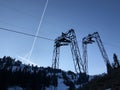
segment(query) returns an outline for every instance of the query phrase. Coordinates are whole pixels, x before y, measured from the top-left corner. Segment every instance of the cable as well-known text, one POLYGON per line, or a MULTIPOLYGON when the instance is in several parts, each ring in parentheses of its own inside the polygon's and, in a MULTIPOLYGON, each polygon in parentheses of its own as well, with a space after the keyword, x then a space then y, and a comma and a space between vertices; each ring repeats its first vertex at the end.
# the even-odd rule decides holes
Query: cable
POLYGON ((0 27, 0 30, 8 31, 11 32, 24 35, 29 36, 35 37, 47 40, 52 41, 53 41, 55 40, 44 37, 38 36, 31 34, 27 33, 14 30, 5 28, 0 27))
MULTIPOLYGON (((42 37, 38 36, 38 34, 40 30, 43 20, 46 9, 48 4, 48 0, 46 0, 46 1, 43 11, 42 16, 41 16, 39 24, 35 35, 26 33, 24 32, 20 32, 18 31, 5 28, 0 28, 2 30, 8 31, 21 34, 29 36, 33 36, 34 38, 32 45, 32 46, 26 57, 26 58, 23 57, 25 60, 27 57, 29 61, 32 54, 35 44, 35 43, 38 37, 39 38, 46 39, 47 40, 54 41, 54 40, 44 37, 42 37)), ((15 11, 17 11, 16 8, 15 11)))

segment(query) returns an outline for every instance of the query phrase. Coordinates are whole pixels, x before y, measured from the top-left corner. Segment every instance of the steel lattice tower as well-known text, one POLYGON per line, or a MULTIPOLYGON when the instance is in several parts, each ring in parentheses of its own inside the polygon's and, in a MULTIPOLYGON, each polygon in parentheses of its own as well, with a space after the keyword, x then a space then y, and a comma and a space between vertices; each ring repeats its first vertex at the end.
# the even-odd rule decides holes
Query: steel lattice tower
POLYGON ((60 51, 60 47, 63 46, 70 45, 72 56, 73 60, 76 73, 86 73, 86 68, 85 70, 86 64, 82 61, 81 57, 77 41, 76 36, 76 35, 73 29, 69 30, 69 31, 65 33, 61 33, 63 34, 59 37, 55 39, 54 48, 52 62, 52 68, 54 69, 58 69, 59 67, 59 61, 60 51))
MULTIPOLYGON (((98 32, 94 32, 93 34, 88 34, 88 36, 87 36, 82 39, 83 53, 83 59, 85 63, 86 61, 86 65, 89 65, 88 64, 87 48, 87 44, 91 44, 96 41, 98 46, 103 58, 107 68, 107 72, 110 73, 112 69, 112 66, 111 65, 107 54, 103 44, 99 34, 98 32), (94 39, 96 40, 93 40, 94 39)), ((86 67, 85 69, 88 70, 87 68, 89 67, 87 66, 86 67)))

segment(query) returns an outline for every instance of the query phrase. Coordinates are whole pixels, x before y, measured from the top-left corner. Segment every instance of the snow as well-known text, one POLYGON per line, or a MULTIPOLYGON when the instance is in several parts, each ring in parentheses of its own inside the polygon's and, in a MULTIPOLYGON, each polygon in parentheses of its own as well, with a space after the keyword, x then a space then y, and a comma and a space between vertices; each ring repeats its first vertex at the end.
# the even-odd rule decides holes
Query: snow
POLYGON ((23 70, 25 66, 26 65, 20 64, 20 67, 22 71, 23 71, 23 70))
POLYGON ((94 79, 95 76, 89 76, 89 80, 90 82, 93 78, 94 79))
MULTIPOLYGON (((63 83, 65 81, 63 79, 59 78, 58 79, 58 85, 57 90, 68 90, 69 87, 67 86, 63 83)), ((46 90, 53 90, 54 87, 52 86, 48 87, 47 86, 46 90)))
POLYGON ((60 77, 58 78, 62 78, 62 73, 57 73, 57 75, 60 77))
POLYGON ((78 88, 83 85, 75 85, 75 88, 78 88))
POLYGON ((51 76, 51 73, 49 71, 46 76, 51 76))
POLYGON ((13 66, 12 68, 12 72, 15 72, 18 67, 17 66, 13 66))
POLYGON ((67 90, 68 89, 68 85, 67 87, 63 82, 65 81, 62 79, 58 78, 58 90, 67 90))
POLYGON ((110 88, 106 89, 104 90, 113 90, 110 88))
POLYGON ((24 90, 24 89, 18 86, 12 86, 14 87, 10 87, 6 90, 24 90))

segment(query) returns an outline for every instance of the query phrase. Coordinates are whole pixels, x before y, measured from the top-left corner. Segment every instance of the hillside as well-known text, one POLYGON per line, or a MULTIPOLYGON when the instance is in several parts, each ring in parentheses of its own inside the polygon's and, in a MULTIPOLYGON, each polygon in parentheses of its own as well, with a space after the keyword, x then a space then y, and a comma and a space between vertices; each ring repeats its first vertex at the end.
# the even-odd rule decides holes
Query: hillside
POLYGON ((71 71, 68 71, 66 72, 60 69, 53 70, 52 68, 48 67, 41 67, 30 65, 28 65, 22 64, 22 62, 18 60, 16 60, 8 56, 9 57, 4 56, 3 58, 0 58, 0 85, 0 90, 55 90, 53 89, 62 90, 120 90, 120 65, 117 58, 114 58, 114 63, 112 64, 113 68, 112 72, 109 74, 104 74, 92 76, 89 76, 89 80, 90 81, 86 82, 86 78, 85 78, 84 74, 78 78, 77 79, 78 75, 71 71), (56 74, 54 73, 55 71, 56 73, 56 74))
POLYGON ((120 61, 118 59, 116 54, 113 55, 114 62, 112 64, 112 69, 110 73, 106 74, 98 75, 99 76, 94 76, 94 78, 92 80, 85 84, 77 90, 120 90, 120 61))
POLYGON ((86 84, 82 87, 77 90, 120 90, 120 68, 116 70, 111 74, 105 74, 102 76, 98 75, 100 76, 95 76, 94 79, 93 79, 86 84))
POLYGON ((71 71, 65 72, 59 69, 55 70, 51 69, 53 68, 47 67, 47 68, 27 65, 23 64, 18 60, 12 59, 14 58, 4 56, 3 58, 0 58, 0 85, 3 87, 0 87, 0 90, 17 90, 16 88, 18 88, 18 90, 23 90, 23 89, 28 90, 47 90, 57 88, 59 90, 64 90, 68 89, 73 90, 76 88, 74 87, 79 87, 79 85, 77 85, 77 75, 71 71), (56 72, 57 74, 57 76, 53 73, 56 72), (57 78, 58 75, 58 80, 57 78))

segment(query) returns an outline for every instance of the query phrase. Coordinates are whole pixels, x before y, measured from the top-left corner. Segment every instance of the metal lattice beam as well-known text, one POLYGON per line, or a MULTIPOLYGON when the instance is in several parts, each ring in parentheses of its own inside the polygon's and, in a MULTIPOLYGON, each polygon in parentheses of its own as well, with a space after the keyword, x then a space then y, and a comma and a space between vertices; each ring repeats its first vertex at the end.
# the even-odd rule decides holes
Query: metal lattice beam
POLYGON ((52 68, 56 69, 59 68, 59 56, 60 50, 59 50, 61 46, 71 45, 70 46, 72 55, 74 64, 75 70, 77 73, 82 73, 80 72, 86 73, 86 69, 85 68, 86 66, 84 62, 82 61, 78 45, 76 37, 76 35, 73 29, 69 30, 68 32, 64 33, 62 33, 62 35, 56 39, 55 38, 55 42, 53 56, 52 68))

